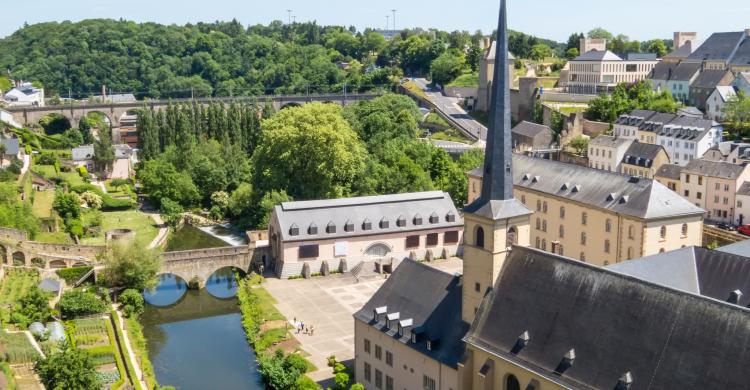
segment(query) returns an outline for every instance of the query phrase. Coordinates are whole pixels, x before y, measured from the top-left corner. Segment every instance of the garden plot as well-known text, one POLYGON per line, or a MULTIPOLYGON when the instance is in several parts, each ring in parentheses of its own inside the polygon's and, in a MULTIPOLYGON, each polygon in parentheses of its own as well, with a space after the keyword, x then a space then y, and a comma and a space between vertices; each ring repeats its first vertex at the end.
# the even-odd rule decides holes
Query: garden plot
POLYGON ((95 365, 98 378, 103 385, 102 389, 118 388, 124 383, 125 373, 114 335, 114 331, 108 318, 102 317, 70 321, 68 325, 71 338, 77 347, 84 349, 90 354, 94 365, 95 365))
POLYGON ((38 271, 34 270, 14 269, 6 268, 5 272, 6 274, 0 285, 0 308, 2 308, 2 318, 4 325, 9 322, 10 313, 6 308, 7 305, 11 305, 11 310, 20 309, 19 301, 31 288, 39 283, 39 276, 38 271))

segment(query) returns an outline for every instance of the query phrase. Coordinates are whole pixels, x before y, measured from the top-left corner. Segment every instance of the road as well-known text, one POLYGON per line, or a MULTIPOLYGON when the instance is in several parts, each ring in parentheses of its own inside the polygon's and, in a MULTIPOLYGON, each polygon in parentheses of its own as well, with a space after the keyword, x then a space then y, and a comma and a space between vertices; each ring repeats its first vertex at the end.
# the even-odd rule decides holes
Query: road
POLYGON ((412 79, 420 88, 424 90, 428 98, 441 112, 455 120, 462 129, 470 133, 483 144, 486 140, 487 128, 483 125, 474 119, 458 104, 460 99, 444 96, 441 91, 429 87, 429 82, 423 78, 412 79))

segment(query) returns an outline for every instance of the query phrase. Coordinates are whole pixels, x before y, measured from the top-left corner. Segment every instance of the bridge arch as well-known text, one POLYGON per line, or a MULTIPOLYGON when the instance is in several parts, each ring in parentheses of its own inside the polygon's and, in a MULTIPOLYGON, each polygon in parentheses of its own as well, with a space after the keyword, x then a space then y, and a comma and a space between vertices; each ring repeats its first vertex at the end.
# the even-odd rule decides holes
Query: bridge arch
POLYGON ((392 251, 392 248, 386 244, 381 242, 376 242, 367 247, 364 253, 366 256, 377 257, 383 257, 392 251))
POLYGON ((99 125, 105 125, 112 129, 114 123, 110 117, 106 112, 96 109, 90 110, 84 110, 83 114, 79 120, 87 120, 93 128, 99 125))
POLYGON ((58 269, 67 268, 67 263, 63 260, 53 260, 49 262, 49 267, 52 269, 58 269))
POLYGON ((37 257, 35 257, 31 259, 31 264, 32 266, 40 269, 44 269, 46 265, 46 261, 44 259, 37 257))
POLYGON ((72 128, 72 123, 71 119, 67 116, 61 113, 56 112, 52 112, 45 115, 41 116, 37 122, 44 130, 44 133, 48 135, 62 134, 66 130, 72 128))
POLYGON ((13 253, 12 258, 14 267, 15 266, 25 266, 26 264, 26 255, 22 252, 18 251, 13 253))

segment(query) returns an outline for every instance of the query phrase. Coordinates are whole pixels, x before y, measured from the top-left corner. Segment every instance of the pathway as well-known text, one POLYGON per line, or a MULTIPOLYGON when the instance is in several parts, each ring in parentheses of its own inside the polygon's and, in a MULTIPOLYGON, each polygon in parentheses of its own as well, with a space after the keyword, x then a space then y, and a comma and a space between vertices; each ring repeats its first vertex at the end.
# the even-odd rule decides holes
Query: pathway
POLYGON ((23 165, 21 169, 21 173, 20 176, 23 176, 28 170, 30 166, 31 156, 26 154, 24 154, 23 159, 23 165))
POLYGON ((112 304, 112 307, 117 316, 122 329, 121 333, 123 338, 123 343, 132 367, 135 372, 134 374, 138 380, 142 389, 148 389, 147 383, 143 380, 144 376, 139 364, 138 360, 131 345, 125 325, 124 320, 120 312, 115 304, 112 304))
POLYGON ((152 241, 149 245, 148 249, 153 249, 158 247, 162 245, 166 238, 169 230, 165 223, 161 217, 158 213, 147 213, 154 221, 157 226, 159 227, 159 231, 156 237, 152 241))
POLYGON ((483 145, 487 134, 487 128, 469 115, 459 104, 460 99, 446 96, 439 90, 429 87, 429 81, 423 78, 412 79, 416 85, 423 89, 428 99, 437 109, 457 123, 463 130, 472 134, 474 138, 479 140, 477 143, 483 145))
MULTIPOLYGON (((293 324, 294 318, 314 328, 314 335, 292 333, 301 344, 302 349, 310 355, 308 358, 319 370, 308 374, 310 378, 318 382, 330 380, 333 376, 331 368, 327 366, 327 357, 334 355, 338 360, 352 365, 354 357, 354 320, 352 315, 362 307, 385 281, 385 278, 365 280, 358 283, 353 276, 347 274, 321 278, 316 278, 305 280, 291 280, 267 279, 263 286, 277 301, 276 308, 293 324)), ((461 272, 463 260, 453 259, 425 263, 450 273, 461 272)))

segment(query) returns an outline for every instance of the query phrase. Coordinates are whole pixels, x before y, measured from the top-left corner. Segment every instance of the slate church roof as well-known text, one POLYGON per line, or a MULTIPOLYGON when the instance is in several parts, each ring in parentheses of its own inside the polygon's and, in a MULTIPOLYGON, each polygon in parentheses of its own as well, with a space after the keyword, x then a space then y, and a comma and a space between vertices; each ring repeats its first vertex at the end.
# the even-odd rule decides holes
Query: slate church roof
POLYGON ((584 389, 615 389, 620 378, 628 377, 632 379, 630 390, 655 389, 748 389, 747 369, 750 358, 750 309, 694 294, 653 284, 574 260, 528 248, 514 247, 491 293, 486 296, 468 333, 464 340, 469 344, 540 374, 549 380, 569 388, 584 389), (519 349, 519 338, 528 331, 528 342, 519 349), (574 359, 564 361, 566 355, 574 359))
POLYGON ((461 319, 462 295, 462 276, 452 275, 412 260, 406 260, 398 266, 394 272, 363 307, 354 314, 354 318, 377 329, 413 349, 442 363, 455 368, 464 351, 464 345, 461 340, 470 326, 461 319), (398 318, 392 321, 390 329, 386 326, 386 316, 398 313, 398 318), (376 322, 375 318, 375 310, 381 308, 382 313, 376 322), (415 344, 411 339, 412 331, 419 335, 415 344), (399 323, 405 326, 403 333, 399 335, 399 323), (427 349, 427 339, 434 343, 427 349))

